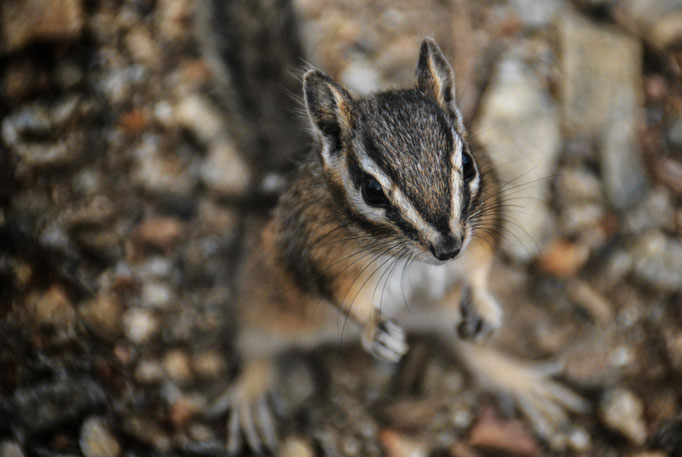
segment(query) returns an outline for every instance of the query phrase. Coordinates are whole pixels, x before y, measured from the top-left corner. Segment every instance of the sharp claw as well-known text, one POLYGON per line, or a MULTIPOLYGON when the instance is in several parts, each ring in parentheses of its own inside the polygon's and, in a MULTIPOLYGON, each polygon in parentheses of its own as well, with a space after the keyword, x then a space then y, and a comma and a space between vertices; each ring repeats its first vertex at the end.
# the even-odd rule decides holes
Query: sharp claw
POLYGON ((262 398, 258 405, 258 411, 261 424, 261 431, 266 444, 270 451, 276 451, 277 443, 276 431, 273 418, 269 409, 266 398, 262 398))
POLYGON ((241 405, 240 412, 241 426, 250 448, 259 455, 262 451, 262 448, 260 440, 258 436, 254 422, 250 404, 246 403, 246 404, 241 405))
POLYGON ((230 412, 227 428, 227 441, 226 445, 227 451, 229 455, 233 455, 238 453, 240 449, 241 445, 241 441, 239 423, 240 425, 238 409, 234 407, 230 412))

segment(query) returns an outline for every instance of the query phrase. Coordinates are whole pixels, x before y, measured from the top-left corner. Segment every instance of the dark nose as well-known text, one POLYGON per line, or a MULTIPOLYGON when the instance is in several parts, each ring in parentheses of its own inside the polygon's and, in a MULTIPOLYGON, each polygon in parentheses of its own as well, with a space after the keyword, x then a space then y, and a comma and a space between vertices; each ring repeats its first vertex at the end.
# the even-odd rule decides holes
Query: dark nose
POLYGON ((431 250, 433 254, 438 260, 443 261, 449 260, 456 257, 460 253, 462 245, 462 241, 460 238, 448 237, 439 243, 435 245, 431 244, 431 250))

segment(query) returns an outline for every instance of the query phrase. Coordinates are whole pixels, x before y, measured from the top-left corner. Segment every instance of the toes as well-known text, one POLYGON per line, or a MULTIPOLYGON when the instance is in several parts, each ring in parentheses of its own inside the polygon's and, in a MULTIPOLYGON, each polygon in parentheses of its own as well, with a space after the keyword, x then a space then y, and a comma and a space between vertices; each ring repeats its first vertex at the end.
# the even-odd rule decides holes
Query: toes
POLYGON ((258 454, 262 453, 262 445, 253 419, 252 408, 251 404, 246 403, 241 405, 239 414, 241 423, 241 427, 247 442, 249 446, 254 452, 258 454))
POLYGON ((227 451, 229 455, 234 455, 240 452, 241 447, 241 443, 240 424, 238 408, 233 408, 230 413, 227 425, 227 436, 226 445, 227 451))
POLYGON ((266 399, 264 397, 257 405, 258 416, 260 427, 261 435, 263 438, 266 445, 270 451, 275 451, 277 446, 277 439, 275 423, 266 399))
POLYGON ((377 357, 391 362, 395 362, 399 361, 409 348, 407 344, 405 334, 402 328, 390 321, 382 321, 379 324, 370 348, 370 352, 377 357))

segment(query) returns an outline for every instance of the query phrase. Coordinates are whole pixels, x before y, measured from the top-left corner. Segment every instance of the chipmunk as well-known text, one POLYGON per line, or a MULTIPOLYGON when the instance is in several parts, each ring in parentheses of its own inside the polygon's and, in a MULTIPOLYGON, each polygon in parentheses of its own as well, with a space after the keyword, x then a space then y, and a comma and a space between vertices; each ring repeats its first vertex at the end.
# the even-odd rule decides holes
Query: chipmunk
POLYGON ((502 204, 500 186, 491 163, 483 150, 472 148, 456 101, 454 72, 435 41, 426 37, 420 47, 414 88, 386 91, 363 97, 354 96, 338 83, 318 69, 310 69, 303 74, 302 89, 305 107, 315 142, 292 175, 267 223, 247 231, 244 262, 237 280, 238 333, 235 344, 242 361, 241 372, 229 390, 211 406, 211 411, 227 412, 227 446, 229 453, 237 453, 245 445, 255 452, 277 447, 276 421, 266 398, 278 381, 275 360, 288 351, 359 338, 364 349, 377 358, 397 363, 408 350, 406 332, 425 330, 438 335, 452 347, 484 387, 513 396, 538 433, 545 436, 566 419, 565 409, 582 410, 585 404, 576 394, 549 378, 548 373, 501 354, 486 345, 466 343, 462 340, 485 340, 501 326, 502 310, 488 289, 489 274, 500 232, 502 204))

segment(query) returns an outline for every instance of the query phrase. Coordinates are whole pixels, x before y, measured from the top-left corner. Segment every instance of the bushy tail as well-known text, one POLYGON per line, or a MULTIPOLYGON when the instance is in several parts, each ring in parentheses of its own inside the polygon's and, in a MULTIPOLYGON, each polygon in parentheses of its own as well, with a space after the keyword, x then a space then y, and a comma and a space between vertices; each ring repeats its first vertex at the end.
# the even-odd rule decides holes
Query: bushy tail
POLYGON ((295 94, 300 94, 301 84, 297 76, 303 64, 302 46, 299 38, 296 15, 289 0, 206 0, 200 9, 197 24, 197 30, 204 56, 215 74, 215 101, 227 114, 230 123, 226 127, 239 148, 251 161, 255 171, 261 174, 287 172, 306 148, 306 135, 296 114, 295 94))

